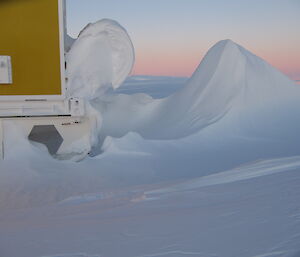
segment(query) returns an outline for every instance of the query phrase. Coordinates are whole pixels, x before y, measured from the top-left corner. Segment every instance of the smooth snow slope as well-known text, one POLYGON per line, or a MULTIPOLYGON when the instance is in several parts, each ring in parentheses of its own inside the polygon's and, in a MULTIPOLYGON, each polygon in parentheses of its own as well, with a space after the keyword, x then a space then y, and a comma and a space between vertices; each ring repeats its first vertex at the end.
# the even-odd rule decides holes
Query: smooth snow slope
POLYGON ((93 106, 98 109, 103 117, 103 125, 100 134, 116 137, 120 137, 131 131, 137 132, 147 139, 175 139, 191 135, 212 124, 225 121, 233 126, 243 134, 254 136, 262 136, 265 130, 277 137, 294 126, 293 135, 300 127, 299 108, 300 88, 292 81, 261 59, 230 40, 225 40, 219 42, 211 48, 195 72, 183 88, 171 96, 164 99, 154 100, 146 95, 128 95, 106 96, 104 100, 99 98, 92 102, 93 106), (286 123, 293 122, 292 126, 286 123))
MULTIPOLYGON (((121 82, 129 71, 133 61, 133 50, 127 33, 117 24, 107 19, 89 26, 83 31, 70 50, 68 67, 73 96, 84 97, 89 101, 88 114, 97 118, 100 155, 93 158, 89 157, 79 163, 54 160, 44 152, 30 143, 17 127, 12 127, 6 143, 12 146, 6 153, 6 160, 0 162, 0 256, 7 257, 93 257, 146 257, 162 256, 181 257, 185 256, 246 257, 298 257, 300 252, 299 192, 300 120, 299 87, 262 60, 230 40, 221 41, 212 47, 186 85, 166 98, 154 99, 136 87, 137 94, 126 95, 109 92, 121 82)), ((156 87, 161 92, 153 92, 160 97, 165 89, 156 87)))
POLYGON ((101 146, 106 137, 122 137, 131 132, 137 133, 146 139, 165 140, 178 139, 199 133, 205 133, 216 134, 218 138, 229 133, 244 139, 282 143, 284 150, 288 146, 292 156, 299 154, 296 146, 299 142, 298 132, 300 128, 300 102, 300 87, 266 62, 230 40, 224 40, 219 42, 210 49, 190 79, 186 82, 185 86, 167 98, 155 99, 146 94, 122 94, 110 93, 112 89, 118 87, 130 72, 134 61, 134 50, 127 31, 114 21, 105 19, 87 26, 81 33, 68 54, 68 70, 71 90, 69 95, 88 99, 87 112, 96 122, 92 135, 94 146, 92 154, 96 155, 102 152, 101 146))
MULTIPOLYGON (((273 152, 265 145, 269 140, 235 137, 235 133, 225 132, 221 125, 218 130, 209 127, 189 137, 175 140, 145 140, 133 132, 122 138, 106 140, 104 153, 96 158, 88 158, 79 163, 61 162, 52 159, 18 136, 12 134, 11 139, 15 148, 10 151, 8 160, 0 163, 0 257, 155 257, 159 256, 174 257, 196 256, 201 257, 298 257, 300 252, 300 235, 299 166, 300 160, 298 156, 254 162, 226 171, 226 167, 234 167, 248 160, 255 160, 274 154, 276 143, 273 137, 273 152), (180 183, 175 182, 177 178, 181 178, 180 183), (219 171, 223 171, 213 175, 208 175, 219 171)), ((287 149, 294 144, 288 145, 283 149, 280 140, 277 145, 281 155, 288 155, 287 149)))
POLYGON ((239 179, 235 179, 232 171, 213 177, 194 180, 171 186, 162 186, 161 191, 147 192, 147 186, 142 186, 108 193, 102 192, 70 198, 58 204, 43 207, 0 213, 0 256, 7 257, 143 257, 184 257, 188 256, 207 257, 300 257, 300 203, 299 199, 300 189, 299 157, 291 159, 272 160, 236 169, 239 179))
MULTIPOLYGON (((11 208, 41 205, 62 200, 73 195, 123 186, 191 178, 207 175, 235 168, 236 166, 262 159, 280 158, 300 155, 300 139, 298 135, 300 130, 300 116, 299 87, 275 69, 256 56, 229 40, 224 40, 213 46, 185 86, 166 98, 154 99, 145 94, 117 95, 108 93, 95 96, 90 102, 94 107, 93 115, 100 120, 98 130, 100 141, 97 154, 101 146, 101 155, 96 158, 88 158, 80 164, 54 161, 29 143, 27 137, 18 133, 17 128, 12 129, 6 144, 11 145, 10 151, 6 152, 7 162, 0 162, 0 207, 11 208), (22 155, 24 160, 16 165, 15 160, 19 160, 22 155), (160 138, 170 140, 156 140, 160 138)), ((100 47, 92 41, 107 40, 101 36, 94 38, 88 34, 86 41, 94 47, 100 47)), ((103 21, 93 25, 91 30, 102 31, 103 21)), ((85 43, 84 35, 77 43, 80 50, 85 43)), ((78 53, 72 48, 70 58, 78 53)), ((105 20, 104 25, 108 22, 110 26, 119 26, 105 20)), ((95 79, 100 74, 95 72, 95 79)))

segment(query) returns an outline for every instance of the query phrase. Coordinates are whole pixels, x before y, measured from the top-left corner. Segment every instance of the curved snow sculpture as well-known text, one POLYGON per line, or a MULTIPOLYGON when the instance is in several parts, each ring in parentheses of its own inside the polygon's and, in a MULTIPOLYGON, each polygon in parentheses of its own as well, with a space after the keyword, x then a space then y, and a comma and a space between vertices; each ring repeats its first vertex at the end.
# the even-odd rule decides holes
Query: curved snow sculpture
POLYGON ((109 20, 104 20, 88 25, 81 33, 73 45, 68 56, 68 66, 71 95, 89 100, 88 113, 97 120, 92 134, 94 145, 93 154, 99 153, 103 141, 107 136, 116 137, 121 137, 130 132, 136 132, 146 139, 176 139, 189 136, 203 130, 220 138, 224 135, 232 135, 253 140, 268 140, 272 137, 272 142, 279 141, 290 149, 296 146, 295 141, 300 130, 300 87, 266 62, 230 40, 223 40, 214 45, 208 52, 192 76, 183 88, 167 98, 161 99, 153 99, 145 94, 126 95, 122 94, 117 95, 111 94, 108 89, 117 88, 124 80, 131 70, 134 62, 134 50, 130 39, 126 31, 116 22, 109 20))
POLYGON ((87 25, 82 31, 72 46, 67 57, 69 85, 69 96, 90 99, 99 96, 112 87, 113 88, 119 87, 131 71, 134 63, 134 49, 129 36, 124 28, 115 21, 107 19, 103 19, 95 23, 87 25))
POLYGON ((219 42, 210 49, 184 88, 167 98, 155 100, 145 94, 129 95, 106 96, 105 101, 99 98, 93 101, 93 106, 101 112, 103 119, 103 126, 100 133, 114 137, 120 137, 131 131, 137 132, 147 139, 174 139, 184 137, 195 133, 201 129, 220 121, 223 127, 229 127, 224 123, 231 124, 243 134, 263 134, 267 136, 271 133, 277 136, 282 135, 286 129, 296 131, 300 128, 300 87, 263 60, 230 40, 224 40, 219 42), (292 121, 294 126, 287 124, 292 121), (234 121, 238 124, 233 125, 234 121))

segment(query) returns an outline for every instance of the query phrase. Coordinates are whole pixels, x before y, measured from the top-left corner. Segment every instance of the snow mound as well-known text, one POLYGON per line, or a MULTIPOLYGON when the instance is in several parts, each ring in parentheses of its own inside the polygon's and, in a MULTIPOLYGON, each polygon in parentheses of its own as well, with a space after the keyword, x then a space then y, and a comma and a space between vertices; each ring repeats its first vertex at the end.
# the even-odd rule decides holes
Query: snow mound
MULTIPOLYGON (((146 94, 119 94, 107 92, 98 94, 107 85, 112 85, 114 76, 109 77, 105 71, 114 67, 110 62, 105 63, 106 59, 93 59, 92 53, 102 53, 101 47, 109 38, 106 33, 96 34, 106 26, 114 28, 127 38, 123 29, 115 22, 104 20, 89 26, 83 31, 70 50, 70 65, 73 71, 70 81, 74 94, 87 99, 87 113, 95 122, 93 137, 94 147, 92 155, 102 154, 95 158, 87 158, 80 163, 73 164, 55 161, 47 157, 28 142, 23 142, 19 137, 21 128, 15 127, 6 130, 11 132, 8 142, 12 146, 6 154, 8 163, 0 163, 0 207, 31 206, 62 200, 75 195, 98 192, 106 185, 117 183, 112 179, 121 176, 121 184, 135 184, 204 176, 232 169, 238 166, 258 160, 266 160, 300 155, 300 101, 300 90, 299 86, 261 59, 230 40, 221 41, 211 48, 193 75, 182 88, 165 98, 155 99, 146 94), (96 68, 90 71, 84 64, 89 65, 95 60, 96 68), (83 63, 79 62, 83 55, 83 63), (47 167, 43 173, 45 162, 47 167), (23 160, 19 162, 21 155, 23 160)), ((102 51, 110 58, 113 51, 102 51)), ((233 172, 231 179, 239 175, 233 172)), ((107 43, 107 47, 111 48, 111 44, 107 43)))
POLYGON ((263 60, 248 51, 239 45, 230 40, 224 40, 219 42, 210 49, 192 76, 183 88, 167 98, 154 100, 146 94, 126 95, 106 95, 105 100, 100 98, 93 100, 92 105, 103 115, 103 126, 100 132, 103 136, 121 137, 131 131, 137 132, 147 139, 176 139, 188 136, 216 123, 222 122, 224 127, 233 126, 243 133, 250 134, 257 134, 262 132, 263 126, 267 126, 270 133, 275 129, 274 136, 284 132, 288 123, 293 122, 293 126, 300 128, 299 110, 300 87, 263 60))
POLYGON ((125 79, 132 68, 134 61, 134 50, 130 39, 126 31, 117 22, 105 19, 89 25, 82 31, 72 47, 68 55, 68 71, 70 90, 70 95, 88 100, 87 109, 88 115, 97 121, 91 136, 93 143, 92 155, 96 155, 102 152, 101 148, 106 137, 119 138, 131 132, 139 133, 144 139, 166 140, 183 138, 200 132, 204 129, 212 131, 217 130, 231 131, 240 137, 263 138, 270 138, 274 140, 292 140, 297 134, 300 128, 300 102, 300 87, 266 62, 239 45, 230 40, 223 40, 214 45, 208 52, 199 65, 192 76, 183 87, 168 97, 155 99, 146 94, 119 94, 108 89, 116 89, 125 79))
POLYGON ((111 87, 116 88, 121 85, 131 71, 134 63, 134 49, 129 36, 124 28, 114 20, 104 19, 95 23, 87 25, 81 32, 78 38, 73 44, 67 56, 67 66, 69 82, 69 96, 90 99, 100 95, 111 87))

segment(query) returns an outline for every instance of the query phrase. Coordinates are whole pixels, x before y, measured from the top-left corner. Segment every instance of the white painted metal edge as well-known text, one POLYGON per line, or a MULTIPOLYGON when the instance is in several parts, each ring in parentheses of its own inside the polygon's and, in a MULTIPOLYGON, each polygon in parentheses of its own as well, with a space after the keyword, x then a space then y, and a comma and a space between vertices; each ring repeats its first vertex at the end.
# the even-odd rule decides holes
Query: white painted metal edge
POLYGON ((66 25, 65 27, 66 19, 66 15, 65 11, 66 5, 66 1, 64 0, 58 0, 59 14, 59 22, 60 50, 60 58, 61 78, 61 94, 63 98, 65 98, 67 89, 66 86, 66 76, 65 61, 66 63, 65 54, 65 44, 64 40, 66 31, 66 25))

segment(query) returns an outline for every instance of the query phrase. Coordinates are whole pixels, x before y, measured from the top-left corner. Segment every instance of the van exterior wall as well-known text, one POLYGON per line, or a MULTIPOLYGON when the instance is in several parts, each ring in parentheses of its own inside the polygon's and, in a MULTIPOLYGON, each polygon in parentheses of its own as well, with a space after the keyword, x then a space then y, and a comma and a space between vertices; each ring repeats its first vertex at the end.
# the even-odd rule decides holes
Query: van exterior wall
POLYGON ((1 34, 0 47, 0 55, 11 56, 13 83, 9 84, 0 85, 0 102, 4 99, 37 99, 41 98, 50 99, 64 99, 65 89, 64 33, 64 0, 28 0, 24 1, 14 0, 0 2, 0 30, 1 34))

